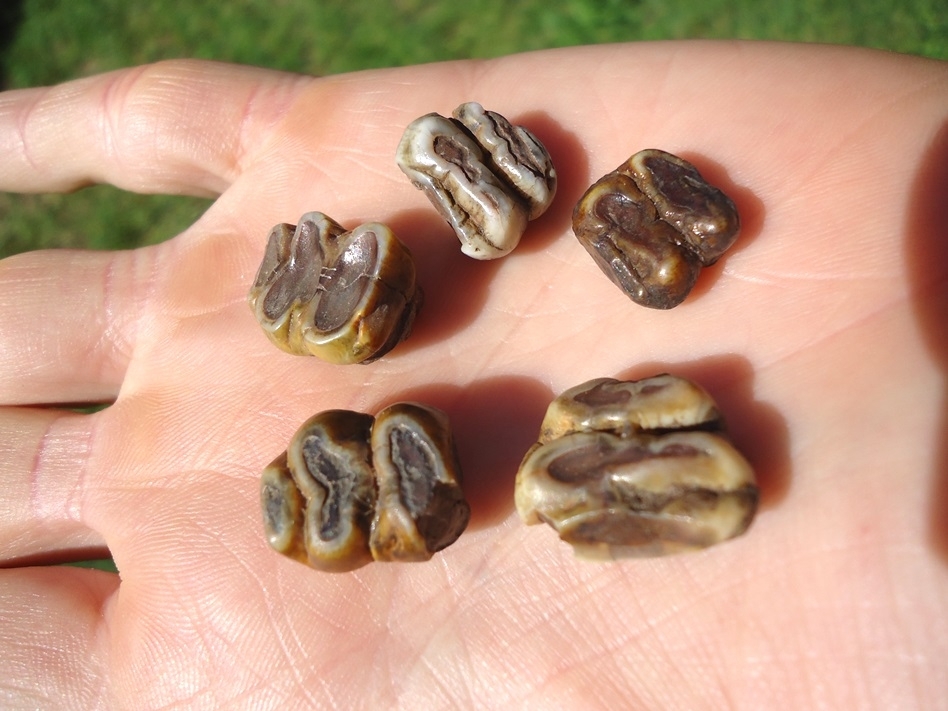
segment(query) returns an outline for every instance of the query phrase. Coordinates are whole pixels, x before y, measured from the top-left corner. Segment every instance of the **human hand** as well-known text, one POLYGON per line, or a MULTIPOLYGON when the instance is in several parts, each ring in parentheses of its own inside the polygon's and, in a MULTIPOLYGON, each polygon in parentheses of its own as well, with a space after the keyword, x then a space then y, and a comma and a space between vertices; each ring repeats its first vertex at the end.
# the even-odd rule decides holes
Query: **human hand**
POLYGON ((138 191, 220 195, 198 223, 167 243, 126 253, 27 253, 0 262, 0 557, 0 698, 12 706, 94 708, 212 707, 525 708, 934 708, 948 683, 948 416, 945 387, 948 310, 948 71, 943 63, 855 49, 736 43, 662 43, 586 48, 314 79, 234 66, 178 61, 0 96, 0 190, 61 191, 99 181, 138 191), (553 395, 594 376, 639 377, 667 370, 694 378, 714 395, 761 480, 762 509, 747 535, 698 554, 603 564, 578 562, 550 529, 519 524, 512 503, 514 473, 553 395), (472 511, 471 525, 458 542, 425 564, 376 564, 342 575, 321 574, 273 553, 262 538, 258 475, 308 416, 331 407, 371 412, 404 398, 446 409, 454 425, 472 511), (281 353, 262 335, 245 301, 270 228, 311 210, 322 210, 349 228, 368 220, 386 221, 413 251, 428 299, 410 339, 374 365, 341 367, 281 353), (570 210, 588 184, 647 146, 682 154, 736 199, 745 229, 730 253, 703 274, 689 300, 669 313, 637 307, 606 279, 570 233, 570 210), (561 178, 557 201, 504 260, 482 264, 463 257, 451 232, 394 165, 394 146, 411 119, 473 99, 532 129, 549 148, 561 178), (25 563, 108 546, 122 575, 25 563), (95 414, 74 414, 57 405, 103 400, 115 403, 95 414))

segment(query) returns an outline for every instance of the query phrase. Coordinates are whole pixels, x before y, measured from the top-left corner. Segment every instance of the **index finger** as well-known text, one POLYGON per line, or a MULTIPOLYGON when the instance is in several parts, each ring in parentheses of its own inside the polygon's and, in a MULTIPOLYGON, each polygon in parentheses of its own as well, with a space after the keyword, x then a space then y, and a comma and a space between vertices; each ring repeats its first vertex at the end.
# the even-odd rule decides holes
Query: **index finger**
POLYGON ((0 166, 0 190, 19 192, 66 192, 93 183, 107 183, 136 192, 211 195, 221 192, 239 171, 242 157, 254 153, 254 146, 290 102, 306 78, 295 75, 253 68, 194 61, 170 61, 88 77, 56 86, 9 91, 0 94, 0 151, 6 158, 0 166))

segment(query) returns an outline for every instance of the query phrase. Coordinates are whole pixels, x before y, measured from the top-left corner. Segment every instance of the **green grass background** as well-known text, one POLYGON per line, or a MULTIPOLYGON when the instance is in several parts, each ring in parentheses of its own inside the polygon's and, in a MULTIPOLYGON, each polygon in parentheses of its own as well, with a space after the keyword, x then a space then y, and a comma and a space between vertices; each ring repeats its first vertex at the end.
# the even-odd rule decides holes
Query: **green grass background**
MULTIPOLYGON (((481 58, 540 48, 621 41, 690 38, 745 38, 854 44, 948 59, 948 2, 937 0, 780 0, 478 0, 235 0, 213 6, 186 0, 4 0, 0 18, 5 30, 0 37, 0 80, 6 88, 47 85, 103 71, 173 57, 209 58, 316 74, 471 57, 481 58)), ((0 257, 31 249, 54 247, 127 248, 161 241, 181 231, 207 207, 207 201, 177 196, 135 196, 106 186, 94 186, 69 195, 0 195, 0 257)))
MULTIPOLYGON (((739 38, 853 44, 948 60, 948 4, 943 0, 735 0, 321 0, 233 0, 213 6, 188 0, 0 0, 0 86, 12 88, 46 85, 121 67, 168 58, 195 57, 244 63, 317 75, 460 58, 485 58, 534 49, 623 41, 698 38, 739 38)), ((106 186, 93 186, 69 195, 16 195, 0 193, 0 257, 38 248, 77 247, 120 249, 155 243, 175 235, 200 215, 209 202, 188 197, 135 195, 106 186)), ((111 560, 85 564, 114 571, 111 560)))

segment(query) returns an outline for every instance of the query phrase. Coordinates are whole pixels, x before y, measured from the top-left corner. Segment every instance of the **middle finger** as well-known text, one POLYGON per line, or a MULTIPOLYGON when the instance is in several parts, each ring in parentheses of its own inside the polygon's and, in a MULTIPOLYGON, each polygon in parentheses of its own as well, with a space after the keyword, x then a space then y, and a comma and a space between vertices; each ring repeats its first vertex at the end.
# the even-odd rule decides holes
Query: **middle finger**
POLYGON ((0 262, 0 404, 12 405, 99 402, 113 400, 117 394, 134 347, 142 301, 147 298, 155 273, 154 250, 137 250, 133 252, 44 251, 17 255, 0 262))

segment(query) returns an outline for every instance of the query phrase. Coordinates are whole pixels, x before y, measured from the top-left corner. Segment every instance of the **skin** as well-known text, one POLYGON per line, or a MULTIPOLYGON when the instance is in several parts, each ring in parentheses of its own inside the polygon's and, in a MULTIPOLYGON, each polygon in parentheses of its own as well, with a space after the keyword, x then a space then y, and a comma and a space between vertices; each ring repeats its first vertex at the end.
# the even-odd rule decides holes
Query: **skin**
POLYGON ((0 644, 0 699, 9 707, 665 708, 938 708, 948 681, 948 415, 945 375, 948 364, 948 67, 943 63, 849 48, 732 43, 663 43, 587 48, 315 79, 224 65, 173 61, 0 96, 0 190, 65 191, 103 181, 131 190, 220 196, 197 224, 162 245, 120 253, 54 251, 19 255, 0 262, 0 644), (762 510, 746 535, 698 554, 606 564, 579 562, 546 526, 524 527, 513 512, 513 477, 554 394, 593 377, 642 377, 667 370, 693 378, 714 395, 761 481, 762 510), (271 552, 261 537, 258 476, 307 417, 329 407, 373 412, 404 398, 446 409, 454 424, 473 516, 459 542, 424 564, 373 564, 346 575, 321 574, 271 552), (318 208, 350 228, 366 220, 387 221, 413 251, 428 298, 412 338, 376 364, 344 367, 280 353, 264 337, 245 302, 270 228, 318 208), (736 200, 745 228, 733 249, 703 274, 689 300, 669 313, 638 308, 601 274, 569 231, 571 207, 589 184, 646 146, 679 153, 736 200), (471 99, 531 128, 549 148, 561 177, 558 198, 508 258, 488 264, 465 259, 449 230, 393 163, 402 128, 429 110, 444 113, 471 99), (87 555, 108 546, 122 575, 30 564, 87 555), (115 401, 91 416, 60 410, 63 403, 115 401))

